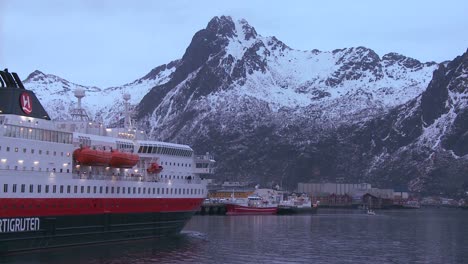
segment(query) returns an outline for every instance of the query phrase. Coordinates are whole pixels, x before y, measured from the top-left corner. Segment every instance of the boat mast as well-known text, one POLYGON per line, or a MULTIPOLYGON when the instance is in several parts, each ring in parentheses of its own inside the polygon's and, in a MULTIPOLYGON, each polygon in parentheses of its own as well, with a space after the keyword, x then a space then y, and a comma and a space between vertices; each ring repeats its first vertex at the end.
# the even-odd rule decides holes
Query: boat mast
POLYGON ((131 130, 133 127, 131 120, 129 106, 129 100, 131 99, 131 95, 127 93, 123 94, 123 96, 125 103, 125 115, 124 124, 124 128, 131 130))

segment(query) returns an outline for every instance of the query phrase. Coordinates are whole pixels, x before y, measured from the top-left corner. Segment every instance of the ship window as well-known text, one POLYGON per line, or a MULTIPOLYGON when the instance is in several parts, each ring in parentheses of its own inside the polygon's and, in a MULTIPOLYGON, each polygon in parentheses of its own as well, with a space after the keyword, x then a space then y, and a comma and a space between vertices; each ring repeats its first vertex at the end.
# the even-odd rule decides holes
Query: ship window
POLYGON ((53 155, 56 156, 56 151, 55 152, 54 150, 53 155))
POLYGON ((109 190, 108 186, 106 186, 105 191, 106 195, 107 194, 109 190))
POLYGON ((103 193, 103 188, 104 187, 100 186, 99 191, 99 193, 103 193))
POLYGON ((124 187, 122 187, 122 193, 125 194, 127 192, 125 190, 127 189, 124 187))
POLYGON ((97 191, 97 186, 93 186, 93 193, 96 193, 97 191))
POLYGON ((159 188, 155 189, 157 190, 157 194, 160 194, 160 189, 159 188))
POLYGON ((41 193, 42 186, 41 185, 37 185, 37 192, 40 193, 41 193))
POLYGON ((136 187, 133 187, 133 194, 137 193, 136 192, 136 187))
POLYGON ((31 154, 34 154, 34 149, 31 149, 31 154))
POLYGON ((143 188, 143 194, 146 194, 146 188, 143 188))
POLYGON ((18 152, 18 148, 16 146, 15 151, 16 152, 18 152))
POLYGON ((15 184, 13 184, 13 193, 16 193, 16 189, 17 185, 15 184))
POLYGON ((138 187, 138 194, 142 193, 141 192, 141 187, 138 187))
POLYGON ((156 188, 153 188, 153 194, 156 194, 156 188))
POLYGON ((56 185, 53 185, 53 193, 56 193, 56 185))
POLYGON ((25 191, 25 184, 21 184, 21 192, 24 193, 25 191))
POLYGON ((114 191, 114 187, 111 187, 111 192, 113 195, 114 191))
POLYGON ((8 184, 4 184, 4 191, 5 193, 8 192, 8 184))
POLYGON ((70 193, 71 191, 71 187, 69 184, 67 187, 67 193, 70 193))
POLYGON ((81 193, 84 193, 84 186, 81 186, 81 193))
POLYGON ((87 186, 87 193, 90 193, 91 189, 91 186, 87 186))
POLYGON ((62 184, 60 187, 60 193, 63 193, 64 189, 64 187, 62 184))
POLYGON ((118 195, 120 192, 120 187, 116 187, 118 188, 116 190, 118 195))
POLYGON ((45 185, 45 193, 49 193, 49 185, 45 185))
POLYGON ((75 185, 74 188, 74 193, 77 193, 78 191, 78 186, 75 185))
POLYGON ((32 193, 33 193, 33 184, 30 184, 29 187, 29 192, 32 193))
POLYGON ((26 148, 23 148, 23 153, 26 153, 26 148))
POLYGON ((39 150, 39 155, 43 154, 42 153, 42 150, 39 150))
POLYGON ((10 151, 10 147, 7 147, 6 150, 8 153, 10 151))

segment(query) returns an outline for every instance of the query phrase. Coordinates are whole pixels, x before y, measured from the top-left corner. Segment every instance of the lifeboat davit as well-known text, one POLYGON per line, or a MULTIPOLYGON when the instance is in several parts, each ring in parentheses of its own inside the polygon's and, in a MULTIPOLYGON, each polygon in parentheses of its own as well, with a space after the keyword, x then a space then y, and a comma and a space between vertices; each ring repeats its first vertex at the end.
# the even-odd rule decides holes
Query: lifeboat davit
POLYGON ((152 162, 154 163, 151 163, 149 167, 147 168, 147 172, 151 174, 156 174, 160 173, 163 169, 163 167, 157 163, 156 162, 152 162))
POLYGON ((79 148, 81 149, 76 149, 73 154, 74 159, 81 165, 98 166, 108 166, 109 163, 111 159, 111 152, 107 151, 90 149, 91 148, 79 148))
POLYGON ((111 153, 111 158, 108 164, 109 164, 110 167, 121 168, 131 168, 135 166, 138 162, 139 160, 139 156, 135 154, 122 152, 115 150, 111 153))

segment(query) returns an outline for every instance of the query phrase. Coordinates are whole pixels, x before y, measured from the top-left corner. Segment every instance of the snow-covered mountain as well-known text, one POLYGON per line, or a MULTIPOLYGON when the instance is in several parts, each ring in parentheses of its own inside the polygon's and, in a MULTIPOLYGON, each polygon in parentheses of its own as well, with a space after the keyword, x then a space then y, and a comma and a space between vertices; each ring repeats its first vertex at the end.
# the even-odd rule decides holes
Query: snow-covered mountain
POLYGON ((137 105, 144 95, 149 92, 152 87, 165 83, 170 79, 179 61, 171 61, 173 62, 156 67, 143 77, 132 82, 118 87, 100 88, 92 86, 86 86, 73 83, 52 74, 45 74, 37 70, 30 74, 24 81, 26 88, 33 90, 49 113, 52 119, 65 119, 70 118, 70 109, 74 107, 77 100, 74 96, 74 89, 79 88, 86 90, 86 97, 83 101, 83 106, 91 117, 99 116, 108 123, 116 122, 123 110, 123 102, 122 98, 124 93, 131 94, 130 104, 137 105))
MULTIPOLYGON (((381 57, 370 49, 363 47, 348 48, 331 51, 301 51, 293 49, 274 37, 263 37, 245 20, 236 21, 229 17, 214 17, 203 30, 198 31, 181 59, 155 68, 147 75, 131 84, 104 89, 84 87, 88 92, 85 104, 93 115, 99 113, 106 122, 114 122, 122 105, 121 95, 129 92, 132 96, 132 103, 136 105, 136 117, 141 126, 158 139, 191 144, 198 152, 213 151, 218 159, 218 176, 222 179, 245 179, 263 183, 279 182, 291 187, 298 181, 321 180, 342 177, 350 181, 364 181, 385 185, 408 185, 415 190, 427 190, 427 185, 415 183, 421 178, 429 175, 434 167, 410 176, 411 170, 402 171, 405 175, 397 175, 406 150, 418 153, 411 156, 411 164, 419 164, 416 155, 423 162, 428 159, 425 149, 437 146, 444 149, 441 138, 450 134, 455 111, 447 110, 451 104, 460 104, 461 96, 450 93, 450 103, 444 99, 444 92, 434 92, 432 74, 440 66, 434 62, 424 63, 392 52, 381 57), (432 101, 448 104, 432 114, 432 101), (446 120, 443 126, 439 124, 441 118, 446 120)), ((78 86, 52 75, 46 75, 36 71, 27 78, 25 85, 36 92, 52 116, 58 118, 66 116, 64 112, 71 106, 73 88, 78 86)), ((459 125, 456 136, 467 129, 459 125)), ((466 81, 466 75, 460 74, 458 78, 466 81)), ((436 74, 447 68, 443 64, 436 74)), ((449 141, 456 148, 460 148, 456 142, 449 141)))

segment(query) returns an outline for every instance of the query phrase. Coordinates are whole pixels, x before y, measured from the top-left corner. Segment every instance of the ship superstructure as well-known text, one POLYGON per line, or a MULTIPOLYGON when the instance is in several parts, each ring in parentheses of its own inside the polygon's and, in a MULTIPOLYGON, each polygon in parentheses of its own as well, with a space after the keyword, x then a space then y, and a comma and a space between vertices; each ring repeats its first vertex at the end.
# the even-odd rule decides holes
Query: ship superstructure
MULTIPOLYGON (((81 106, 81 101, 85 94, 83 90, 74 91, 79 103, 71 113, 72 121, 52 121, 33 92, 25 89, 18 76, 5 70, 0 73, 0 252, 5 252, 72 245, 165 236, 179 232, 198 208, 206 195, 206 184, 202 177, 213 173, 214 160, 210 154, 199 156, 194 154, 193 149, 186 145, 149 140, 144 133, 133 126, 127 110, 124 125, 119 128, 106 128, 102 122, 92 121, 81 106)), ((131 95, 125 94, 126 107, 131 95)))

